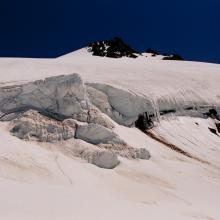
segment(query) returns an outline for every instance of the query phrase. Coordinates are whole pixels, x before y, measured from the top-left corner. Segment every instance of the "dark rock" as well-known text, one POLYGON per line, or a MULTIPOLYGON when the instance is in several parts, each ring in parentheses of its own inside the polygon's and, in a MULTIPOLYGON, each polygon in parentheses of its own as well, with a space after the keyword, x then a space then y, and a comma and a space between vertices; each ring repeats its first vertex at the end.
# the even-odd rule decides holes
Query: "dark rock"
POLYGON ((111 40, 97 41, 93 43, 89 44, 89 48, 88 51, 93 53, 92 54, 95 56, 107 57, 114 58, 128 57, 135 58, 138 56, 134 54, 137 53, 139 53, 125 43, 123 41, 121 38, 116 37, 111 40))
POLYGON ((216 135, 218 136, 216 129, 210 128, 209 127, 210 132, 211 132, 216 135))
POLYGON ((165 60, 184 60, 184 58, 177 54, 173 54, 169 56, 166 56, 162 59, 165 60))
POLYGON ((193 110, 193 107, 188 107, 186 108, 184 109, 186 110, 193 110))
POLYGON ((140 114, 137 121, 135 122, 135 126, 141 130, 144 131, 153 127, 154 123, 153 125, 153 122, 147 113, 142 113, 144 114, 140 114))
POLYGON ((216 123, 216 126, 219 133, 220 133, 220 123, 216 123))
POLYGON ((176 110, 174 109, 168 109, 170 110, 166 110, 160 111, 160 115, 163 115, 172 113, 176 113, 176 110))
POLYGON ((206 115, 204 116, 210 117, 214 119, 218 119, 219 121, 219 117, 217 112, 214 108, 210 108, 212 109, 209 109, 209 111, 203 114, 206 115))

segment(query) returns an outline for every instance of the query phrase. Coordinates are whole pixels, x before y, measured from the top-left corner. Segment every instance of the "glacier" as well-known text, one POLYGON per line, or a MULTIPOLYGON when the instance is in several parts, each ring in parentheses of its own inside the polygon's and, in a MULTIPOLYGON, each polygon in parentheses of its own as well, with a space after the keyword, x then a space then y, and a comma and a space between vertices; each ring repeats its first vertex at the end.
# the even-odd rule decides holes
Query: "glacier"
POLYGON ((135 59, 124 57, 116 59, 104 57, 95 57, 88 53, 87 47, 55 59, 0 58, 0 188, 1 192, 0 207, 0 218, 5 219, 65 219, 141 219, 178 219, 182 220, 205 219, 219 219, 220 177, 220 139, 219 135, 220 93, 220 65, 185 61, 167 61, 159 57, 139 56, 135 59), (139 129, 136 122, 145 112, 154 124, 145 131, 139 129))

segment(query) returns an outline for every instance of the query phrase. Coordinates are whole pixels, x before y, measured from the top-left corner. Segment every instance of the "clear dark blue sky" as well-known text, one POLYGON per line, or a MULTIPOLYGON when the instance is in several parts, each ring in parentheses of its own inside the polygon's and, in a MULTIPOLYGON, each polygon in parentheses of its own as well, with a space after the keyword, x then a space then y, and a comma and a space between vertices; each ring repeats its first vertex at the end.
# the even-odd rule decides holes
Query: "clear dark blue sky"
POLYGON ((0 0, 0 56, 34 57, 55 57, 72 51, 82 47, 93 41, 103 39, 108 39, 116 36, 120 36, 132 46, 139 50, 144 50, 150 47, 162 52, 173 53, 178 53, 187 59, 220 63, 220 0, 112 0, 0 0))

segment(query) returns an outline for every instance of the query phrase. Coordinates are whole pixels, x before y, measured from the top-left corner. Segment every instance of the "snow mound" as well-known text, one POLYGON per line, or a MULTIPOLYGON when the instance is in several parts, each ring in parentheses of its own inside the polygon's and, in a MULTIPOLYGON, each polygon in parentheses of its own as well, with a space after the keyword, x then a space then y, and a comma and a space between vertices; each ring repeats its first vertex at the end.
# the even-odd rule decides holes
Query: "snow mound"
POLYGON ((101 149, 105 149, 109 151, 113 152, 117 155, 130 159, 138 159, 149 160, 151 156, 148 150, 144 148, 136 148, 128 146, 129 145, 125 143, 123 144, 108 144, 110 143, 104 144, 102 143, 98 145, 101 149))
POLYGON ((96 151, 91 154, 88 160, 88 162, 93 164, 101 168, 110 169, 112 169, 116 167, 119 163, 119 161, 117 157, 113 152, 105 151, 96 151))
POLYGON ((110 130, 100 125, 91 123, 90 124, 84 125, 77 125, 76 133, 75 137, 79 139, 83 140, 89 143, 97 145, 100 149, 104 149, 115 154, 116 155, 130 159, 142 159, 146 160, 150 159, 150 154, 148 150, 144 148, 135 148, 130 146, 113 131, 110 130))
POLYGON ((103 126, 97 124, 91 123, 87 125, 78 125, 77 128, 75 137, 78 138, 90 143, 95 144, 105 143, 114 144, 125 144, 124 141, 119 138, 119 136, 112 131, 108 129, 103 126))

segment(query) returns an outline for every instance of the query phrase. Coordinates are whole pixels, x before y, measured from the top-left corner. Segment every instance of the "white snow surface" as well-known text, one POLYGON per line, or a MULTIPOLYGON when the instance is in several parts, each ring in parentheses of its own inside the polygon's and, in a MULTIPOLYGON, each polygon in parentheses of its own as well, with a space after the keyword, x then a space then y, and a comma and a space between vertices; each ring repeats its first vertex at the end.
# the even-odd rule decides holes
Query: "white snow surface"
MULTIPOLYGON (((170 148, 140 131, 136 128, 129 128, 115 124, 114 132, 123 140, 131 146, 139 148, 146 148, 151 154, 150 160, 130 160, 120 157, 120 164, 114 169, 109 170, 99 168, 73 155, 71 149, 90 145, 84 141, 72 139, 58 143, 41 143, 34 141, 25 141, 10 135, 8 122, 0 122, 0 219, 9 220, 57 220, 118 219, 158 220, 165 219, 188 220, 220 220, 219 206, 220 202, 220 137, 210 132, 209 128, 217 129, 214 120, 210 119, 175 116, 162 117, 160 122, 151 131, 155 136, 160 137, 191 155, 191 158, 170 148)), ((93 56, 84 48, 70 54, 54 59, 0 58, 0 86, 19 84, 56 75, 76 73, 80 74, 83 80, 90 83, 105 83, 147 97, 153 102, 164 99, 173 102, 183 101, 187 103, 203 103, 220 106, 220 65, 196 62, 178 61, 165 61, 146 57, 113 59, 93 56)))

